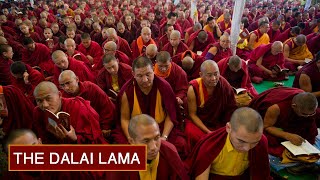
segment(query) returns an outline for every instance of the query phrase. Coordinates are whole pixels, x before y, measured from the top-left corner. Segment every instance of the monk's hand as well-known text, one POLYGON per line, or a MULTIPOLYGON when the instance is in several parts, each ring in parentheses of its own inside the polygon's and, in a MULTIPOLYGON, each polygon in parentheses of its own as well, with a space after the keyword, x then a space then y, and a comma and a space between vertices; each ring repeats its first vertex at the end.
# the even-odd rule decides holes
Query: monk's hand
POLYGON ((25 84, 29 84, 29 79, 28 81, 29 75, 27 72, 24 72, 23 77, 23 81, 24 79, 25 84))
POLYGON ((56 131, 56 136, 61 139, 65 139, 67 138, 71 140, 72 141, 76 141, 77 139, 77 137, 74 129, 70 124, 70 131, 68 131, 62 126, 64 125, 59 124, 59 125, 55 127, 56 131))
POLYGON ((287 140, 288 140, 293 144, 297 146, 299 146, 306 140, 300 136, 296 134, 292 134, 290 133, 287 138, 287 140))
POLYGON ((111 130, 102 130, 102 133, 105 138, 108 138, 110 136, 111 132, 111 130))
POLYGON ((184 102, 180 99, 182 98, 176 97, 176 99, 179 105, 182 105, 183 103, 184 102))
POLYGON ((89 55, 85 56, 87 57, 91 64, 93 64, 93 57, 89 55))

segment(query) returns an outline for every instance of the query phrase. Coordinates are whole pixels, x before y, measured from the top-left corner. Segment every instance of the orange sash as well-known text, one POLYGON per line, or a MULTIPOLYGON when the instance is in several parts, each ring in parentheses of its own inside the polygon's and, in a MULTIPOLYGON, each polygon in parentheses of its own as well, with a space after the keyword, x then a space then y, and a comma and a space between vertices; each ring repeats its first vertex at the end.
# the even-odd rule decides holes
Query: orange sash
POLYGON ((203 85, 202 78, 197 78, 196 81, 198 82, 199 86, 199 90, 198 95, 199 93, 200 106, 198 107, 202 107, 200 108, 204 107, 205 102, 203 85))
MULTIPOLYGON (((144 52, 142 51, 144 46, 145 46, 143 40, 141 36, 140 36, 138 37, 136 43, 137 41, 138 50, 139 48, 139 53, 141 54, 144 52)), ((151 37, 149 45, 150 44, 156 44, 154 40, 153 40, 151 37)))
POLYGON ((287 40, 286 40, 284 44, 285 44, 290 41, 291 41, 291 44, 289 58, 297 60, 305 60, 306 58, 311 59, 313 59, 313 55, 312 54, 309 50, 306 44, 305 44, 301 46, 295 46, 295 44, 292 38, 291 38, 287 40))
POLYGON ((7 117, 8 115, 8 111, 6 102, 3 92, 3 86, 0 86, 0 116, 3 117, 7 117))
POLYGON ((170 64, 169 69, 165 72, 160 71, 157 62, 154 67, 154 73, 159 77, 166 78, 170 75, 172 66, 172 64, 170 64))

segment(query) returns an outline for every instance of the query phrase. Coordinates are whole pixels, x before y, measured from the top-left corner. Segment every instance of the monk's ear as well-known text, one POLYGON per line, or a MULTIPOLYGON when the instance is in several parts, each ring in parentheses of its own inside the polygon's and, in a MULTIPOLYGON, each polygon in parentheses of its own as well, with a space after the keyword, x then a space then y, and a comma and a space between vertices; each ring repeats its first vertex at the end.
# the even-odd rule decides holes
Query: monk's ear
POLYGON ((294 103, 292 103, 291 106, 294 110, 295 109, 297 108, 297 105, 294 103))
POLYGON ((76 78, 76 82, 79 83, 79 79, 77 75, 76 78))
POLYGON ((231 126, 230 122, 227 122, 226 125, 226 132, 229 133, 231 132, 231 126))
POLYGON ((199 74, 201 78, 202 76, 202 72, 200 70, 199 74))
POLYGON ((62 94, 60 90, 58 94, 60 99, 62 98, 62 94))

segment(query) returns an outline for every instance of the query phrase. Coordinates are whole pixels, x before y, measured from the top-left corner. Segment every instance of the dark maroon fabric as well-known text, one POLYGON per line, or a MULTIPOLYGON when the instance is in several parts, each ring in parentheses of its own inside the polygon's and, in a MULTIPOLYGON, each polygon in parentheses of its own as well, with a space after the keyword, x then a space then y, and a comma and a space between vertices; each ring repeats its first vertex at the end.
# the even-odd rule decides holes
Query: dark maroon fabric
POLYGON ((13 62, 11 59, 5 59, 1 54, 0 56, 0 85, 4 85, 3 86, 7 85, 11 85, 12 83, 10 77, 11 76, 10 67, 13 62))
POLYGON ((166 51, 169 52, 170 56, 172 57, 178 54, 185 52, 187 49, 188 51, 188 46, 184 43, 181 41, 177 47, 176 51, 174 52, 173 46, 169 43, 171 42, 169 42, 163 46, 162 51, 166 51))

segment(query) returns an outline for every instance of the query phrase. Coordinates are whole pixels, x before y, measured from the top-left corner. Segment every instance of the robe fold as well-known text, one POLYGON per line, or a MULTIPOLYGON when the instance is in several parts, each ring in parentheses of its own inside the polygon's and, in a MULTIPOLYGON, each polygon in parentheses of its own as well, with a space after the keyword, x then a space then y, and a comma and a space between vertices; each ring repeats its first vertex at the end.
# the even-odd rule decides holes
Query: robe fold
POLYGON ((208 45, 215 42, 214 38, 212 34, 213 33, 207 32, 206 33, 208 34, 208 38, 207 38, 206 42, 202 43, 200 43, 197 37, 199 33, 199 32, 203 31, 205 32, 204 30, 200 30, 198 31, 197 31, 190 35, 188 40, 186 44, 187 44, 188 47, 190 47, 191 43, 194 42, 194 47, 192 51, 196 53, 198 52, 196 51, 201 51, 201 52, 205 50, 208 45))
POLYGON ((84 47, 82 43, 78 46, 78 51, 82 52, 85 56, 90 55, 93 59, 93 64, 97 64, 101 59, 101 58, 103 55, 103 51, 99 44, 97 42, 91 41, 91 43, 89 47, 87 48, 84 47))
POLYGON ((187 45, 181 41, 180 42, 175 50, 174 48, 171 44, 170 42, 169 42, 163 46, 162 51, 166 51, 169 52, 170 56, 172 57, 176 55, 184 52, 189 49, 187 45))
POLYGON ((307 46, 310 51, 313 55, 318 54, 316 53, 320 51, 319 46, 320 48, 320 36, 319 34, 315 36, 310 39, 307 40, 307 46))
POLYGON ((93 83, 89 81, 85 81, 83 82, 79 82, 79 93, 75 95, 69 94, 64 91, 62 92, 63 97, 68 98, 79 96, 86 100, 91 102, 90 103, 91 107, 99 114, 99 121, 101 130, 110 130, 114 125, 113 118, 114 120, 115 109, 114 105, 111 101, 108 96, 100 87, 93 83))
MULTIPOLYGON (((251 102, 249 106, 254 109, 258 111, 263 118, 264 118, 266 112, 269 107, 276 104, 280 107, 280 113, 274 126, 274 127, 281 128, 283 131, 300 135, 302 137, 307 140, 312 144, 314 144, 317 134, 317 128, 315 118, 317 115, 310 117, 301 117, 297 115, 294 111, 291 106, 293 97, 298 94, 305 91, 296 88, 282 87, 274 88, 265 91, 258 96, 254 98, 251 102)), ((285 147, 280 143, 287 140, 276 137, 272 135, 267 132, 264 132, 268 140, 268 153, 282 158, 282 154, 285 147)))
MULTIPOLYGON (((85 63, 90 70, 92 68, 91 64, 89 60, 84 54, 79 51, 75 50, 72 56, 69 57, 71 57, 77 60, 85 63)), ((70 56, 68 54, 66 55, 70 56)))
POLYGON ((150 44, 154 44, 157 45, 155 41, 152 39, 148 40, 150 41, 146 43, 144 42, 143 41, 141 36, 140 35, 137 39, 132 42, 131 47, 132 53, 132 57, 133 61, 135 59, 145 52, 146 47, 150 44))
POLYGON ((274 31, 271 27, 267 33, 270 39, 270 42, 274 42, 275 40, 281 33, 279 29, 276 31, 274 31))
POLYGON ((167 34, 165 34, 159 38, 157 42, 159 50, 160 49, 162 49, 167 43, 171 43, 169 41, 171 40, 169 39, 167 34))
POLYGON ((228 61, 229 63, 230 56, 229 58, 225 58, 218 62, 218 66, 220 71, 220 73, 230 84, 231 85, 236 88, 243 88, 247 89, 247 92, 251 94, 253 96, 257 96, 258 94, 258 93, 252 84, 250 78, 247 65, 245 61, 243 59, 242 61, 242 65, 241 69, 237 72, 232 72, 229 68, 228 61), (238 79, 241 81, 239 82, 232 83, 231 79, 238 79), (237 77, 227 76, 231 74, 236 74, 237 77), (240 73, 240 77, 239 75, 240 73))
POLYGON ((292 37, 290 32, 292 28, 290 28, 286 30, 278 35, 274 40, 275 41, 279 41, 284 42, 288 39, 292 37))
MULTIPOLYGON (((218 156, 225 144, 228 133, 226 131, 226 127, 222 127, 212 133, 208 134, 200 140, 196 146, 195 146, 193 151, 185 162, 186 167, 188 168, 191 179, 194 179, 205 171, 209 166, 218 156)), ((267 149, 268 147, 268 142, 265 136, 262 135, 261 139, 257 145, 253 149, 249 150, 248 154, 249 166, 247 170, 240 176, 224 176, 212 174, 209 175, 209 179, 225 180, 230 179, 236 179, 269 180, 273 178, 270 175, 270 171, 268 155, 267 149)))
MULTIPOLYGON (((77 136, 77 144, 106 144, 106 142, 102 135, 99 123, 99 116, 97 112, 90 106, 90 102, 85 100, 80 97, 73 98, 61 98, 61 110, 70 114, 69 122, 73 127, 77 136)), ((60 143, 68 144, 73 143, 69 140, 64 140, 62 141, 58 139, 52 134, 47 130, 48 124, 48 118, 44 111, 42 111, 39 107, 35 107, 33 111, 33 129, 37 136, 37 137, 42 139, 43 144, 62 144, 60 143)))
MULTIPOLYGON (((81 82, 82 81, 88 81, 95 82, 95 78, 92 72, 91 71, 84 62, 78 61, 71 57, 68 57, 69 64, 67 69, 65 70, 70 70, 74 72, 81 82)), ((54 72, 53 77, 54 83, 58 86, 59 86, 59 82, 58 79, 60 74, 63 70, 59 68, 56 66, 54 66, 54 72)))
POLYGON ((204 51, 203 51, 201 56, 205 57, 205 59, 210 59, 216 61, 214 62, 219 62, 221 59, 230 57, 231 55, 232 57, 232 52, 230 48, 228 48, 224 50, 221 46, 219 42, 215 42, 217 43, 210 44, 206 47, 204 51), (209 52, 208 52, 212 47, 216 47, 217 49, 217 53, 214 55, 209 52))
MULTIPOLYGON (((270 40, 270 39, 267 33, 263 33, 263 35, 258 28, 257 30, 256 30, 252 32, 250 33, 250 37, 251 35, 251 33, 252 33, 256 35, 256 39, 254 43, 253 48, 254 49, 263 44, 269 44, 270 40)), ((249 43, 249 40, 248 41, 249 43)))
POLYGON ((0 57, 0 85, 11 85, 12 83, 10 77, 11 76, 10 67, 13 62, 11 59, 5 59, 1 54, 0 57))
POLYGON ((226 30, 227 29, 231 28, 231 22, 227 23, 226 24, 224 20, 218 23, 219 27, 222 32, 226 30))

